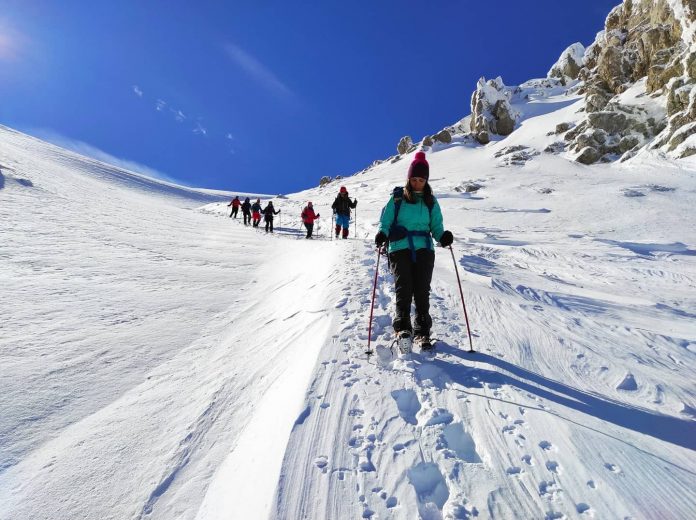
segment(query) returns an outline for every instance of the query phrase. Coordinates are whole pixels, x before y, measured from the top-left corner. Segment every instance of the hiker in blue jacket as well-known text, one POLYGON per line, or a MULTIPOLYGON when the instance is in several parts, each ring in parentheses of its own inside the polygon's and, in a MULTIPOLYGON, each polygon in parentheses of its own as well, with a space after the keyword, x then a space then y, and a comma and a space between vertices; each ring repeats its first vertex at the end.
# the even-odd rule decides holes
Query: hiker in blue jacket
POLYGON ((332 208, 335 215, 335 237, 338 238, 342 228, 342 239, 348 239, 351 209, 355 209, 357 205, 357 199, 353 200, 353 201, 349 198, 347 189, 345 186, 341 186, 338 195, 332 205, 332 208))
POLYGON ((444 230, 441 209, 428 183, 429 173, 429 165, 423 152, 418 152, 408 169, 408 179, 404 188, 396 188, 388 203, 382 210, 379 231, 375 237, 375 242, 379 248, 388 242, 388 252, 392 272, 394 276, 396 297, 396 314, 393 320, 393 324, 400 350, 404 352, 410 352, 413 342, 423 350, 431 348, 430 335, 432 321, 429 311, 429 295, 435 256, 432 237, 436 239, 443 248, 453 243, 453 233, 444 230), (411 304, 414 300, 416 309, 414 328, 411 322, 411 304))

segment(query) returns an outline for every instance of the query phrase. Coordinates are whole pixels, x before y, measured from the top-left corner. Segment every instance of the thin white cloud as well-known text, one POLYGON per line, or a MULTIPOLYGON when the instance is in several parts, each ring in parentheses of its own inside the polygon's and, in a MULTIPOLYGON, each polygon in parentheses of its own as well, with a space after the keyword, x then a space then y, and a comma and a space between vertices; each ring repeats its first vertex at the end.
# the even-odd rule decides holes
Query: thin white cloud
POLYGON ((186 118, 185 114, 180 110, 170 108, 170 112, 173 114, 175 119, 179 122, 183 122, 186 118))
POLYGON ((122 159, 114 156, 96 147, 82 141, 66 137, 50 129, 32 129, 27 131, 27 133, 41 139, 49 142, 57 146, 70 150, 79 154, 114 166, 119 168, 140 174, 144 176, 176 184, 182 184, 178 181, 170 177, 155 169, 127 159, 122 159))
POLYGON ((164 100, 160 99, 159 98, 156 102, 156 103, 155 107, 157 111, 164 111, 164 108, 165 110, 167 104, 164 100))
POLYGON ((142 97, 143 97, 143 92, 138 85, 133 85, 132 87, 133 91, 137 96, 142 97))
POLYGON ((207 136, 208 132, 206 128, 202 126, 199 122, 196 122, 193 132, 195 134, 199 134, 205 136, 207 136))
POLYGON ((256 81, 269 92, 275 96, 285 101, 296 102, 296 95, 269 69, 253 56, 236 45, 228 42, 224 47, 226 52, 233 62, 245 71, 256 81))
POLYGON ((233 141, 235 139, 233 135, 231 133, 227 133, 225 137, 228 140, 233 141))

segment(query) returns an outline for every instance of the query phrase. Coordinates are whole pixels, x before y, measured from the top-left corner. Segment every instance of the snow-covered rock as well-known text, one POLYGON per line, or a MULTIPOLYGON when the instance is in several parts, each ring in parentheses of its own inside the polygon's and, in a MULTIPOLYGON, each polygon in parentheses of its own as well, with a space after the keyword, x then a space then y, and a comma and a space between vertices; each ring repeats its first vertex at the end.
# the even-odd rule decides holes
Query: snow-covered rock
POLYGON ((483 77, 478 80, 476 91, 472 94, 471 103, 471 110, 472 114, 470 126, 471 131, 475 137, 481 144, 489 143, 491 134, 506 136, 513 132, 516 120, 516 114, 509 103, 512 95, 512 90, 506 87, 500 77, 486 81, 483 77))
POLYGON ((576 42, 563 51, 557 62, 552 66, 547 75, 549 77, 556 77, 565 80, 566 77, 572 80, 577 79, 583 64, 585 51, 584 47, 581 43, 576 42))

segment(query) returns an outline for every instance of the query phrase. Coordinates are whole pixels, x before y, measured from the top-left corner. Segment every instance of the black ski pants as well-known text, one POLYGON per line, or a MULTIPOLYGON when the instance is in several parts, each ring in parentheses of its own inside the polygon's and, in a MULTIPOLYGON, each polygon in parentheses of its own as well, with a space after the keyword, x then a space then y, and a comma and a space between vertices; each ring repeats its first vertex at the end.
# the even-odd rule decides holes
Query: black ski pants
POLYGON ((243 212, 244 224, 245 225, 249 225, 247 224, 251 223, 251 213, 247 212, 243 212))
POLYGON ((265 231, 268 232, 270 226, 270 231, 272 234, 274 230, 273 227, 273 217, 267 218, 269 217, 266 217, 265 222, 265 231))
POLYGON ((231 212, 230 217, 237 218, 238 211, 238 207, 233 207, 231 212))
POLYGON ((389 254, 391 269, 394 276, 396 296, 396 315, 393 320, 393 325, 395 332, 406 330, 412 331, 414 335, 420 335, 429 336, 432 322, 429 312, 429 297, 435 254, 433 250, 425 248, 416 251, 416 262, 413 261, 410 249, 401 250, 389 254), (416 311, 414 328, 411 323, 411 302, 415 302, 416 311))
POLYGON ((304 223, 304 225, 307 231, 306 238, 308 239, 312 237, 313 230, 314 224, 312 223, 304 223))

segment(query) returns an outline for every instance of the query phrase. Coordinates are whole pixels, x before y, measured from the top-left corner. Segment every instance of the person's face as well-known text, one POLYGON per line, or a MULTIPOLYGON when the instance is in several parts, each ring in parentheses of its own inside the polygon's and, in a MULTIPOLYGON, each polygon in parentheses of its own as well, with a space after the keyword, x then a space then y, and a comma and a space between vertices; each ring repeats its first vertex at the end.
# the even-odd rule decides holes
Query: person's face
POLYGON ((425 185, 427 181, 423 178, 417 177, 412 177, 409 181, 411 187, 413 191, 419 192, 423 191, 425 185))

